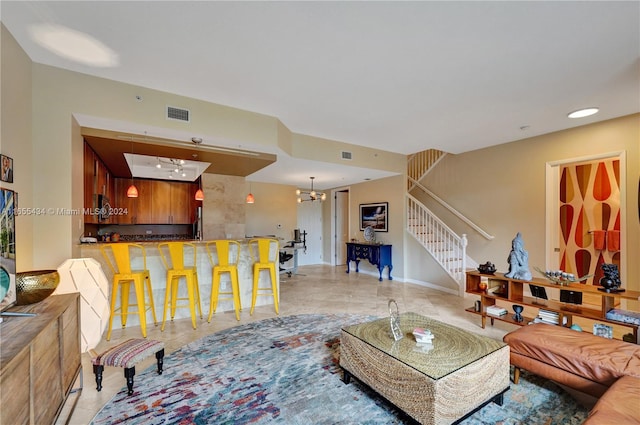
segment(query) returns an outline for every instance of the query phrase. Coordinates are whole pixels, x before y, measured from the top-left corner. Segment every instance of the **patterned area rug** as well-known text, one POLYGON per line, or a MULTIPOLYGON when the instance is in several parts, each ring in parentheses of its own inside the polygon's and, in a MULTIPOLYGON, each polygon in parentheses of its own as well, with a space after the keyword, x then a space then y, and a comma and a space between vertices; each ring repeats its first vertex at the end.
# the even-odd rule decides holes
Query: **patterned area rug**
MULTIPOLYGON (((273 318, 240 326, 216 333, 189 344, 165 357, 163 375, 157 375, 155 364, 135 377, 134 394, 128 397, 126 386, 96 415, 92 423, 96 425, 131 424, 261 424, 269 423, 292 424, 401 424, 410 422, 408 418, 355 379, 348 385, 343 384, 339 364, 339 340, 341 327, 374 318, 360 315, 330 315, 312 314, 273 318)), ((581 424, 588 412, 555 384, 524 372, 519 385, 512 385, 505 395, 503 406, 489 404, 465 420, 463 424, 524 424, 581 424)))

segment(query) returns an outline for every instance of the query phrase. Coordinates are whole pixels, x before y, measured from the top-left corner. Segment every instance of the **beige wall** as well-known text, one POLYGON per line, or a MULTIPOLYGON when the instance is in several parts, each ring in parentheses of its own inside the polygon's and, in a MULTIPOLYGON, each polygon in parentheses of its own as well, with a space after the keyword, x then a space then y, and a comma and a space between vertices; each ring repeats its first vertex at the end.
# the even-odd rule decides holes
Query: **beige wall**
MULTIPOLYGON (((349 201, 350 205, 349 220, 349 239, 354 238, 364 242, 364 237, 359 225, 359 204, 389 202, 389 211, 388 232, 376 232, 376 240, 383 243, 392 245, 392 258, 393 266, 392 275, 394 279, 402 280, 406 275, 404 261, 404 217, 405 213, 404 202, 404 193, 406 182, 404 174, 349 186, 349 201)), ((331 222, 332 218, 330 204, 326 202, 323 206, 323 258, 331 259, 331 245, 333 238, 331 231, 331 222)), ((377 269, 365 261, 361 261, 359 267, 361 271, 377 275, 377 269)), ((386 268, 382 278, 388 278, 386 268)))
POLYGON ((251 191, 255 198, 255 204, 245 204, 246 218, 246 236, 253 236, 274 235, 286 241, 292 240, 293 235, 293 231, 297 227, 297 205, 295 193, 295 186, 252 182, 250 184, 247 182, 244 187, 243 198, 251 191))
MULTIPOLYGON (((491 260, 500 271, 508 271, 507 257, 511 246, 511 241, 517 232, 521 232, 529 255, 530 266, 545 267, 545 209, 546 205, 545 174, 546 163, 619 151, 626 151, 626 210, 627 226, 625 230, 626 238, 627 266, 625 288, 640 290, 640 225, 638 215, 638 182, 640 174, 640 114, 629 116, 457 155, 447 155, 422 183, 489 233, 495 236, 494 240, 487 240, 431 202, 427 204, 459 234, 466 233, 469 238, 468 254, 480 264, 491 260)), ((410 277, 420 280, 433 281, 431 275, 426 271, 412 270, 410 277)))
POLYGON ((327 162, 340 163, 344 165, 345 161, 340 159, 342 151, 347 151, 352 153, 352 158, 348 164, 353 166, 383 170, 394 172, 403 172, 406 167, 406 157, 403 155, 382 152, 378 150, 361 146, 357 146, 331 140, 306 135, 294 134, 293 139, 294 144, 293 155, 298 158, 327 162))
MULTIPOLYGON (((1 182, 1 187, 16 191, 19 195, 19 206, 33 205, 33 188, 34 184, 32 158, 33 153, 31 141, 32 137, 32 86, 31 61, 2 24, 1 28, 0 41, 1 64, 0 73, 0 152, 12 158, 14 162, 14 183, 1 182)), ((34 236, 33 226, 38 217, 32 216, 18 216, 16 220, 16 268, 18 272, 33 269, 34 236)))
MULTIPOLYGON (((281 148, 287 151, 295 151, 294 135, 276 118, 117 82, 89 76, 39 64, 32 64, 27 60, 22 68, 16 66, 17 71, 2 77, 3 88, 12 86, 15 80, 22 83, 22 74, 33 75, 25 84, 25 93, 33 92, 32 101, 23 116, 31 119, 25 130, 31 130, 31 134, 24 134, 23 140, 32 150, 30 158, 16 163, 33 180, 28 189, 21 190, 26 196, 20 198, 23 207, 82 209, 83 181, 79 176, 82 166, 81 155, 82 137, 73 117, 84 115, 112 121, 123 121, 144 127, 186 131, 196 134, 211 135, 215 138, 238 141, 238 147, 245 147, 245 143, 255 147, 264 146, 267 151, 281 148), (166 120, 164 110, 167 105, 190 109, 192 121, 188 124, 166 120), (136 95, 143 96, 143 103, 135 100, 136 95)), ((24 231, 30 242, 20 241, 20 247, 33 246, 30 257, 32 268, 54 268, 68 258, 79 256, 77 241, 82 231, 80 217, 46 215, 33 218, 30 225, 31 235, 24 231)), ((25 55, 14 41, 10 40, 11 51, 3 49, 3 64, 25 55)), ((380 151, 380 155, 394 157, 400 156, 380 151)), ((3 115, 3 123, 9 121, 3 115)), ((255 229, 257 233, 262 233, 262 229, 255 229)), ((335 162, 340 161, 336 154, 335 162)))

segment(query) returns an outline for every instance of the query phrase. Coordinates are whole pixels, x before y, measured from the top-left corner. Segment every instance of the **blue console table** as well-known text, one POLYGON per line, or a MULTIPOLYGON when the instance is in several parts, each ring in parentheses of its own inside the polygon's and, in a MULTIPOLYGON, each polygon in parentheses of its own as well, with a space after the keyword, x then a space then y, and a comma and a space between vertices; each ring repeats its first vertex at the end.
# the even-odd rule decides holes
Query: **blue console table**
POLYGON ((358 266, 361 259, 367 259, 372 265, 376 266, 379 272, 379 281, 382 281, 382 273, 385 266, 388 267, 389 274, 388 279, 392 280, 391 272, 393 267, 392 264, 392 245, 386 245, 363 243, 347 242, 347 268, 346 273, 350 273, 350 262, 355 260, 356 266, 356 272, 359 272, 358 266))

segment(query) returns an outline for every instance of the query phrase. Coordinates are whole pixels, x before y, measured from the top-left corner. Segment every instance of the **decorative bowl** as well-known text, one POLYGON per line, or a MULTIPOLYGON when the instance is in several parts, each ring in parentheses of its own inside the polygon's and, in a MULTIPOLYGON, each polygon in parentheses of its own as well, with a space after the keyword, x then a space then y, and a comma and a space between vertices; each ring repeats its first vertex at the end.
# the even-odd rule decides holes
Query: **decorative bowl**
POLYGON ((36 303, 45 299, 55 291, 60 281, 60 277, 57 270, 38 270, 16 273, 16 305, 24 305, 36 303))
POLYGON ((495 265, 488 261, 484 264, 482 264, 478 266, 478 270, 480 273, 487 274, 494 274, 496 270, 496 269, 495 265))

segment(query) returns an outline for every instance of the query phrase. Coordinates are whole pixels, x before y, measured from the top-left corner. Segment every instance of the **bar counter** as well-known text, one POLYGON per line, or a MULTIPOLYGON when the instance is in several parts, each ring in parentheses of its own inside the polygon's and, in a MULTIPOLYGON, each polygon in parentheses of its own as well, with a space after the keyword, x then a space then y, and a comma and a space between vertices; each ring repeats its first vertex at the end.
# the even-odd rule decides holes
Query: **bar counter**
MULTIPOLYGON (((156 316, 160 324, 162 320, 166 289, 166 270, 163 264, 158 247, 159 243, 167 241, 146 242, 132 242, 144 246, 146 253, 146 261, 152 285, 156 316)), ((201 302, 204 320, 198 319, 198 325, 205 323, 209 312, 212 283, 212 267, 206 249, 206 241, 184 241, 180 242, 190 242, 196 245, 197 268, 201 302)), ((251 303, 253 282, 252 261, 248 246, 249 239, 239 239, 241 248, 238 269, 240 293, 242 307, 241 318, 249 314, 251 303)), ((81 244, 81 254, 83 258, 92 258, 99 262, 109 282, 112 282, 113 274, 100 250, 101 242, 97 243, 81 244)), ((216 312, 233 311, 233 302, 230 300, 218 301, 216 312)), ((228 272, 221 275, 220 291, 230 291, 230 281, 228 272)), ((256 306, 267 305, 273 305, 273 296, 258 296, 256 302, 256 306)), ((177 308, 174 319, 190 318, 190 312, 188 308, 177 308)), ((260 273, 260 287, 270 287, 270 280, 268 272, 264 271, 260 273)), ((128 315, 127 326, 139 326, 139 319, 137 313, 128 315)), ((142 256, 135 257, 131 260, 133 269, 141 269, 143 264, 142 256)), ((179 298, 187 298, 186 286, 182 278, 179 288, 179 298)), ((118 329, 120 325, 119 317, 114 319, 113 329, 118 329)), ((147 326, 151 326, 152 320, 150 312, 147 313, 147 326)), ((276 273, 277 286, 279 294, 279 273, 276 273)), ((178 301, 178 305, 188 305, 188 301, 178 301)), ((215 254, 215 246, 211 246, 212 252, 215 254)), ((230 296, 221 294, 221 298, 230 296)), ((276 256, 276 267, 278 267, 278 261, 276 256)), ((169 312, 166 320, 169 322, 169 312)), ((216 320, 214 314, 212 321, 216 320)))

